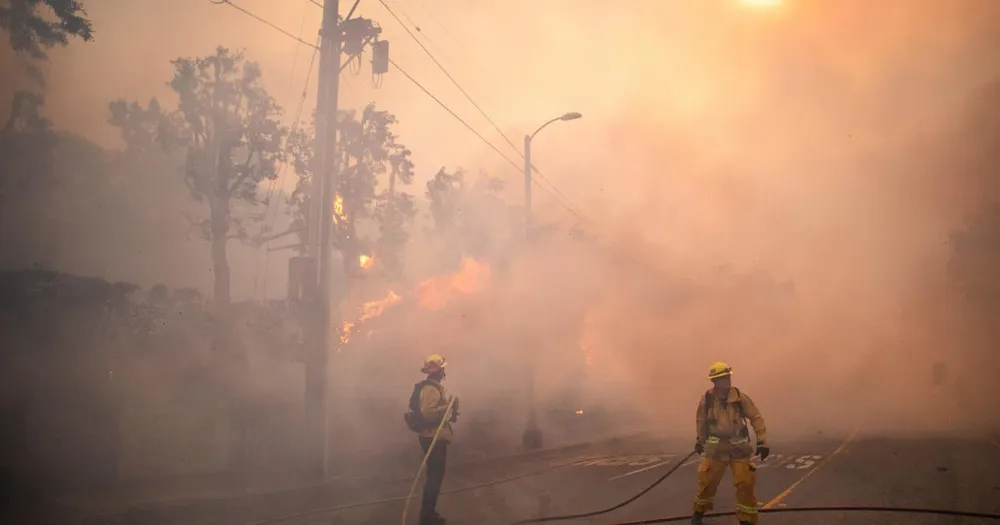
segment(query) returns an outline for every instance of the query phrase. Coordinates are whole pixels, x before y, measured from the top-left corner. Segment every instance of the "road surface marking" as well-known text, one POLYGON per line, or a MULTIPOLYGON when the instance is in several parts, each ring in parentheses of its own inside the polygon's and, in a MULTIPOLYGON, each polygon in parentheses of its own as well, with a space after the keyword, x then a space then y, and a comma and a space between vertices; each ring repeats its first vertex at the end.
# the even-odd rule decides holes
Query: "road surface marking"
POLYGON ((617 476, 611 478, 607 481, 612 481, 630 476, 636 474, 650 470, 667 465, 671 463, 671 461, 666 461, 652 465, 636 470, 617 476))
POLYGON ((552 460, 553 463, 565 466, 577 466, 583 463, 597 459, 605 457, 600 455, 591 454, 577 457, 564 462, 555 461, 555 459, 552 460))
POLYGON ((775 454, 768 457, 768 459, 757 464, 757 468, 763 468, 770 467, 777 468, 783 466, 787 469, 792 469, 805 470, 813 467, 823 458, 823 454, 806 454, 798 456, 778 454, 775 454))
POLYGON ((785 468, 790 469, 797 469, 802 470, 811 468, 817 464, 817 462, 821 461, 823 456, 821 455, 809 455, 807 454, 794 459, 793 461, 789 462, 785 465, 785 468))
MULTIPOLYGON (((762 461, 756 465, 757 469, 771 466, 776 467, 784 465, 786 469, 795 469, 804 470, 813 467, 817 462, 823 458, 823 454, 805 454, 799 457, 780 454, 769 455, 768 460, 762 461)), ((698 463, 702 460, 700 456, 683 463, 681 466, 684 467, 698 463)))
POLYGON ((823 461, 814 468, 809 471, 795 482, 787 489, 762 507, 764 509, 768 509, 773 507, 793 492, 794 489, 796 488, 810 476, 820 469, 820 468, 842 452, 853 439, 859 430, 856 428, 844 441, 839 447, 835 450, 823 461))
POLYGON ((677 456, 674 454, 651 454, 647 455, 608 456, 592 459, 586 459, 573 463, 574 466, 618 467, 623 466, 643 467, 652 464, 661 462, 669 458, 677 456))
MULTIPOLYGON (((805 454, 798 456, 788 456, 781 454, 776 454, 769 457, 767 461, 763 461, 757 464, 757 469, 769 466, 776 468, 783 466, 787 469, 806 470, 816 466, 823 460, 824 454, 805 454)), ((674 453, 660 456, 637 456, 621 458, 599 458, 594 460, 575 463, 573 465, 588 466, 622 466, 624 461, 631 459, 636 461, 627 464, 631 466, 640 466, 642 461, 650 462, 654 459, 658 460, 676 456, 674 453)), ((672 461, 662 461, 627 473, 610 478, 608 481, 612 481, 657 468, 670 464, 672 461)), ((682 464, 682 468, 702 461, 699 456, 682 464)))

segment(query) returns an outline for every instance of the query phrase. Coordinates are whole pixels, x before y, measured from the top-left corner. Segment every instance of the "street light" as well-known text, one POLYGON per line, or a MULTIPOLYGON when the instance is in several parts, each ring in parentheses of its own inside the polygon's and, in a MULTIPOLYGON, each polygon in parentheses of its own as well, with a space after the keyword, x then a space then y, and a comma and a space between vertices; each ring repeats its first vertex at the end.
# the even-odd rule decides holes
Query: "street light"
MULTIPOLYGON (((583 114, 576 112, 569 112, 548 121, 543 124, 532 133, 524 137, 524 160, 525 224, 525 239, 530 239, 532 227, 531 201, 532 175, 531 150, 531 143, 535 136, 546 127, 556 121, 569 121, 581 118, 583 114)), ((537 423, 535 400, 535 379, 534 360, 532 359, 529 368, 529 412, 525 430, 522 436, 522 444, 524 448, 529 450, 541 448, 542 444, 542 435, 537 423)))
POLYGON ((531 215, 531 204, 532 198, 531 191, 532 175, 531 152, 531 143, 535 136, 547 126, 557 121, 568 121, 582 118, 582 114, 577 112, 569 112, 548 121, 543 124, 532 133, 525 136, 524 143, 524 165, 525 187, 525 229, 526 237, 530 237, 531 224, 532 220, 531 215))

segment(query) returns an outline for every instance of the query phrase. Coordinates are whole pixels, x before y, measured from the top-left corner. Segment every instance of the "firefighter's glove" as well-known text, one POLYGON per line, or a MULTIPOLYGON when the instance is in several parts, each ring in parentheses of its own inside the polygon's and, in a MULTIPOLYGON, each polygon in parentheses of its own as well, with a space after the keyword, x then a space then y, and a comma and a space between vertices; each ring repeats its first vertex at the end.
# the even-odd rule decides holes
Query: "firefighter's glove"
POLYGON ((761 458, 761 460, 765 460, 769 456, 770 450, 768 446, 762 445, 758 445, 755 454, 761 458))
POLYGON ((705 450, 704 444, 697 442, 694 448, 695 453, 701 455, 699 454, 704 454, 705 450))

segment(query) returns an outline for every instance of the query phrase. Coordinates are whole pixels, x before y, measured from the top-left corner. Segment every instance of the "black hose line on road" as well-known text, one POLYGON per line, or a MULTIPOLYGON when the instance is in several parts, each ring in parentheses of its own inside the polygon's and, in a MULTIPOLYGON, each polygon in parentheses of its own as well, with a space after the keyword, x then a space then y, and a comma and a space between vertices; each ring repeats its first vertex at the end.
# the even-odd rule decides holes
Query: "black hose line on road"
POLYGON ((608 508, 601 510, 576 514, 547 517, 529 519, 516 522, 511 525, 519 525, 548 522, 553 521, 563 521, 587 518, 609 513, 624 507, 639 499, 665 480, 697 453, 693 451, 683 458, 672 468, 646 488, 627 500, 608 508))
MULTIPOLYGON (((271 525, 328 513, 357 508, 404 501, 407 496, 400 496, 345 504, 321 508, 290 515, 276 517, 254 522, 248 525, 271 525)), ((526 478, 541 475, 562 468, 570 466, 579 460, 574 459, 569 461, 562 462, 540 469, 521 474, 487 482, 442 490, 441 495, 451 494, 486 488, 526 478)))
MULTIPOLYGON (((941 509, 915 508, 875 506, 817 506, 815 507, 796 507, 761 509, 760 513, 824 512, 879 512, 925 514, 1000 520, 1000 514, 961 511, 941 509)), ((692 518, 691 514, 681 516, 663 517, 634 521, 613 523, 613 525, 645 525, 688 521, 692 518)), ((705 514, 705 518, 717 517, 734 516, 736 512, 731 511, 705 514)))

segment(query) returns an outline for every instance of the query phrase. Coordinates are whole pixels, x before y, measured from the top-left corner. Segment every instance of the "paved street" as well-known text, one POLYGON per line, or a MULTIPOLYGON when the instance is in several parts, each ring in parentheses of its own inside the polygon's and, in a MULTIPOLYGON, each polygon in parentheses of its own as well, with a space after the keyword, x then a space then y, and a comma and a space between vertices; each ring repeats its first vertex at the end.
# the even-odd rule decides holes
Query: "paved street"
MULTIPOLYGON (((815 439, 773 443, 773 456, 758 466, 758 499, 763 507, 776 509, 809 506, 887 506, 949 509, 1000 514, 1000 440, 989 436, 957 438, 887 438, 856 433, 849 436, 819 436, 815 439)), ((601 444, 470 463, 453 462, 449 469, 438 510, 454 525, 510 524, 519 520, 563 514, 576 514, 610 507, 633 496, 680 462, 690 451, 690 443, 638 436, 601 444)), ((379 476, 374 471, 371 478, 338 481, 314 488, 177 504, 61 523, 171 525, 323 525, 342 524, 379 525, 400 523, 405 498, 413 479, 379 476)), ((634 503, 613 512, 585 520, 552 522, 610 524, 690 513, 697 457, 686 461, 671 477, 634 503)), ((907 514, 824 512, 764 515, 761 522, 784 524, 854 525, 859 524, 943 524, 984 523, 976 519, 907 514)), ((727 474, 717 500, 717 511, 733 511, 735 502, 731 481, 727 474)), ((416 523, 419 501, 419 486, 412 504, 409 523, 416 523)), ((719 517, 706 522, 735 525, 735 518, 719 517)), ((415 451, 410 467, 415 470, 419 460, 415 451)))
MULTIPOLYGON (((861 434, 787 443, 774 442, 774 455, 759 466, 758 497, 764 507, 863 505, 925 507, 1000 513, 1000 445, 988 438, 974 439, 925 438, 913 439, 869 437, 861 434)), ((648 439, 636 439, 580 454, 558 454, 486 468, 456 468, 449 472, 439 510, 453 524, 507 524, 521 519, 602 509, 626 499, 654 481, 688 453, 688 444, 648 439)), ((689 514, 696 460, 690 460, 666 481, 637 502, 615 512, 575 523, 613 523, 663 516, 689 514)), ((365 501, 389 501, 357 505, 290 520, 274 522, 292 525, 400 523, 407 482, 371 491, 365 501)), ((984 522, 980 520, 918 515, 827 512, 821 513, 764 515, 761 522, 791 524, 951 524, 984 522)), ((720 490, 716 510, 733 510, 734 502, 731 482, 727 475, 720 490)), ((708 523, 735 523, 735 518, 715 518, 708 523)), ((413 524, 419 502, 416 498, 411 513, 413 524)))

